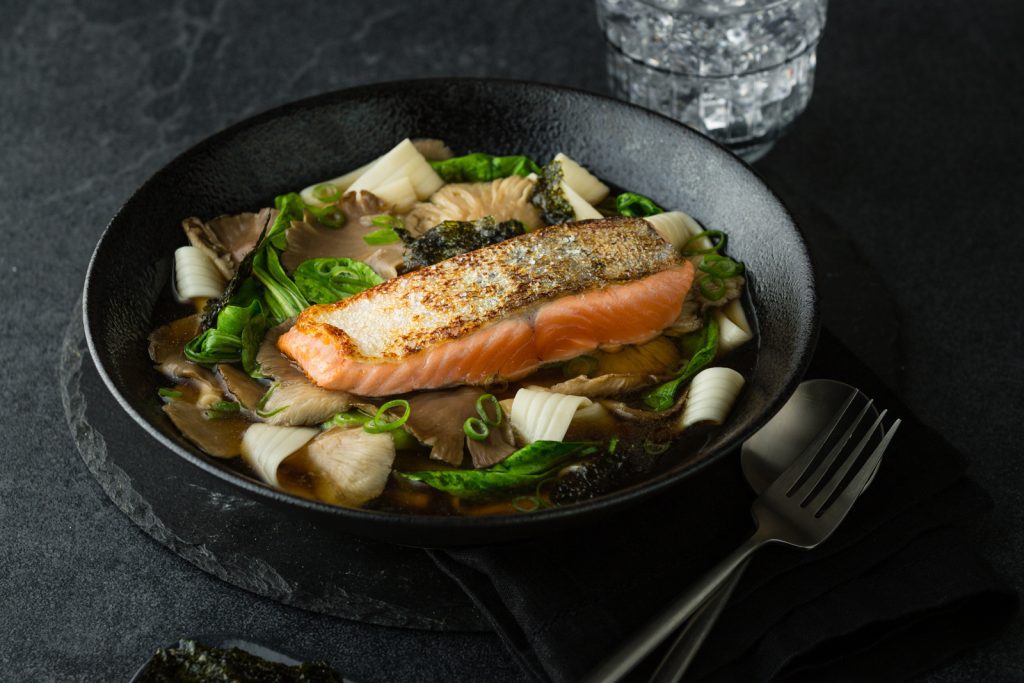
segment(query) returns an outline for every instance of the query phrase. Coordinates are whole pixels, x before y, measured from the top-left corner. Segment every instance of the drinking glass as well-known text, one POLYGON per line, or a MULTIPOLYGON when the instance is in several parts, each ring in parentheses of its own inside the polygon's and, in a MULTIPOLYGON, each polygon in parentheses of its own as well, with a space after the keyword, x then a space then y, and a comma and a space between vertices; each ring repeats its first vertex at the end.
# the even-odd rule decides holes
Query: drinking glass
POLYGON ((825 24, 827 0, 597 0, 598 18, 608 42, 608 67, 612 91, 616 96, 673 117, 709 135, 751 162, 764 155, 808 105, 813 86, 816 48, 825 24))

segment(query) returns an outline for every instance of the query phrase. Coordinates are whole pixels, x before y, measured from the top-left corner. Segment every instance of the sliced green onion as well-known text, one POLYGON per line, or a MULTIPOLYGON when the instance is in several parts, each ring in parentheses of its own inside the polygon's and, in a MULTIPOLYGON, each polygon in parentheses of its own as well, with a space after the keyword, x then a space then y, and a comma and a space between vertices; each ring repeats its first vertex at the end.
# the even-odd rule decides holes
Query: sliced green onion
POLYGON ((568 378, 576 377, 581 375, 589 377, 592 373, 596 371, 598 366, 598 361, 594 356, 583 355, 572 359, 563 366, 563 375, 568 378))
POLYGON ((387 402, 380 406, 373 418, 363 425, 363 429, 369 433, 377 433, 388 432, 399 428, 408 420, 411 413, 410 403, 403 399, 395 399, 387 402), (385 420, 387 411, 398 406, 405 410, 402 416, 392 421, 385 420))
POLYGON ((335 229, 342 227, 347 222, 347 215, 336 206, 330 205, 323 207, 307 207, 307 209, 316 219, 319 223, 328 228, 335 229))
POLYGON ((393 216, 389 214, 380 214, 371 218, 371 223, 379 227, 387 227, 389 228, 404 227, 404 221, 399 217, 393 216))
POLYGON ((338 187, 332 183, 324 183, 314 187, 312 191, 314 198, 321 202, 327 203, 337 201, 340 197, 340 191, 338 187))
POLYGON ((400 237, 393 227, 386 227, 370 232, 362 238, 368 245, 379 245, 390 244, 399 241, 400 237))
POLYGON ((496 397, 492 394, 483 394, 476 400, 476 410, 482 421, 489 426, 497 426, 502 423, 503 415, 503 410, 496 397), (488 405, 493 406, 495 417, 491 418, 488 414, 486 407, 488 405))
POLYGON ((725 295, 727 288, 723 278, 708 274, 698 280, 698 286, 703 296, 710 301, 716 301, 720 299, 725 295))
POLYGON ((618 436, 613 436, 609 442, 607 451, 609 455, 613 455, 616 452, 618 444, 620 440, 618 436))
POLYGON ((224 401, 215 402, 204 414, 207 419, 217 419, 227 417, 239 413, 241 407, 239 403, 224 401))
POLYGON ((643 446, 645 453, 652 455, 659 455, 667 451, 671 446, 671 441, 662 443, 653 442, 649 439, 645 441, 643 446))
POLYGON ((161 388, 157 390, 160 397, 171 399, 177 399, 182 397, 183 393, 180 391, 168 388, 161 388))
POLYGON ((360 425, 365 425, 372 417, 361 412, 355 411, 347 411, 345 412, 339 412, 320 425, 321 430, 327 430, 337 426, 360 425))
POLYGON ((489 426, 481 419, 477 417, 468 417, 464 423, 463 430, 466 436, 471 439, 477 441, 482 441, 487 439, 489 435, 489 426))
POLYGON ((682 251, 684 255, 699 255, 713 253, 717 252, 725 247, 727 240, 727 236, 723 231, 717 230, 707 230, 699 233, 686 242, 683 246, 682 251), (708 249, 690 249, 690 247, 705 237, 712 239, 718 239, 718 242, 708 249))
POLYGON ((702 271, 720 278, 726 278, 735 276, 743 272, 743 265, 726 256, 715 253, 706 255, 702 257, 701 262, 698 268, 702 271))

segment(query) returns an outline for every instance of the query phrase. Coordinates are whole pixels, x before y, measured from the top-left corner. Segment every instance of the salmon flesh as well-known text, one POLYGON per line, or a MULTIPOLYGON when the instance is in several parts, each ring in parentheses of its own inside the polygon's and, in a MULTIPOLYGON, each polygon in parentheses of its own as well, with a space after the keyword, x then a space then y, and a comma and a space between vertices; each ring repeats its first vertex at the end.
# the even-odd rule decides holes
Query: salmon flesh
POLYGON ((610 345, 641 343, 656 337, 677 318, 694 277, 694 267, 641 218, 611 218, 546 227, 397 277, 337 303, 309 307, 277 342, 280 350, 294 359, 317 386, 364 396, 384 396, 418 390, 523 378, 545 363, 568 359, 610 345))

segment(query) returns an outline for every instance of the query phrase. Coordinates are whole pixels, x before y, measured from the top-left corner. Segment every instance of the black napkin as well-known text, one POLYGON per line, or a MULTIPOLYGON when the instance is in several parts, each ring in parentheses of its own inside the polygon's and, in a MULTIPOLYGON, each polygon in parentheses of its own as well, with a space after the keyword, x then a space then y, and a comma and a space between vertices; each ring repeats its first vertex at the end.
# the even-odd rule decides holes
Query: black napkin
MULTIPOLYGON (((831 377, 856 385, 904 420, 872 485, 833 538, 811 553, 770 546, 757 555, 691 668, 691 679, 714 681, 821 680, 879 681, 904 679, 996 634, 1017 613, 1018 597, 973 551, 970 530, 992 505, 986 494, 964 476, 965 460, 929 428, 913 418, 899 402, 835 337, 823 331, 808 377, 831 377)), ((537 680, 573 681, 582 677, 686 586, 742 541, 753 530, 749 510, 752 498, 735 457, 719 467, 705 468, 683 486, 645 504, 591 526, 514 545, 430 552, 436 563, 465 589, 524 669, 537 680)))

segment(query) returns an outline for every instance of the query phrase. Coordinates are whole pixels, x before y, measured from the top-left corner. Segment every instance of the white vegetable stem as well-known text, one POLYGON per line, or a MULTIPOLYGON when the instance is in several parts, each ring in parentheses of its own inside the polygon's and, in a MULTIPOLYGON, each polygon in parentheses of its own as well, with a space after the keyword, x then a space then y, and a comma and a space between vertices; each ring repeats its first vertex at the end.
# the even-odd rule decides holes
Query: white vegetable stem
POLYGON ((576 220, 597 219, 603 218, 602 214, 587 202, 564 181, 560 181, 560 187, 565 197, 571 206, 574 212, 576 220))
POLYGON ((263 481, 275 487, 280 488, 277 476, 277 471, 281 463, 289 456, 301 448, 319 433, 319 429, 304 427, 290 427, 256 423, 247 428, 243 436, 241 447, 242 454, 247 463, 254 469, 263 481))
POLYGON ((541 440, 554 441, 562 441, 578 408, 589 406, 592 402, 585 397, 554 393, 545 390, 521 388, 515 395, 510 413, 510 420, 514 429, 518 431, 528 443, 541 440))
POLYGON ((717 355, 721 356, 753 339, 753 333, 739 299, 734 299, 726 305, 715 310, 713 314, 718 325, 719 333, 717 355))
POLYGON ((174 265, 174 283, 179 300, 184 301, 200 298, 219 298, 224 294, 225 280, 213 262, 199 249, 191 246, 179 247, 175 252, 174 265))
POLYGON ((445 183, 437 174, 409 139, 405 139, 394 148, 380 158, 348 188, 349 192, 367 191, 377 194, 381 188, 386 188, 400 179, 406 178, 414 189, 416 199, 426 199, 445 183))
POLYGON ((593 205, 600 203, 609 193, 609 188, 597 178, 575 161, 563 153, 558 153, 553 159, 560 163, 564 182, 588 204, 593 205))
MULTIPOLYGON (((704 230, 691 216, 679 211, 670 211, 646 217, 646 219, 665 240, 681 251, 692 238, 704 230)), ((696 250, 702 250, 709 249, 713 246, 708 237, 705 236, 690 246, 696 250)))
POLYGON ((692 379, 683 413, 680 420, 680 426, 684 429, 701 422, 709 422, 717 425, 724 422, 734 403, 745 381, 740 373, 730 368, 722 367, 713 367, 701 371, 692 379))

